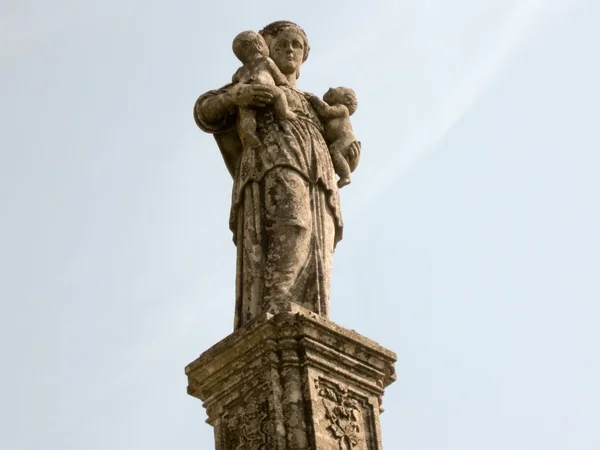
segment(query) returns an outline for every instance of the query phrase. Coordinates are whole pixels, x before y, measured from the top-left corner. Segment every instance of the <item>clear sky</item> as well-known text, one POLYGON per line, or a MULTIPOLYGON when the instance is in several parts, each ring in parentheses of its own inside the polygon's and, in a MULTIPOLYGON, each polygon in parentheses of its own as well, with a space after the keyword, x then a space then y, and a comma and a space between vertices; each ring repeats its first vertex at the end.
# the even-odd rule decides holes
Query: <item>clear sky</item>
POLYGON ((227 226, 231 181, 212 138, 195 127, 191 109, 198 94, 226 83, 239 65, 231 51, 231 39, 243 29, 258 29, 276 19, 294 20, 306 30, 312 49, 298 87, 319 94, 338 84, 355 88, 360 102, 352 123, 364 149, 352 184, 340 192, 346 228, 334 258, 331 319, 398 352, 398 381, 386 391, 382 421, 386 450, 591 450, 600 448, 600 6, 597 0, 214 1, 184 0, 0 0, 0 353, 0 450, 185 450, 213 448, 213 437, 200 402, 186 395, 185 364, 232 331, 234 297, 234 246, 227 226))

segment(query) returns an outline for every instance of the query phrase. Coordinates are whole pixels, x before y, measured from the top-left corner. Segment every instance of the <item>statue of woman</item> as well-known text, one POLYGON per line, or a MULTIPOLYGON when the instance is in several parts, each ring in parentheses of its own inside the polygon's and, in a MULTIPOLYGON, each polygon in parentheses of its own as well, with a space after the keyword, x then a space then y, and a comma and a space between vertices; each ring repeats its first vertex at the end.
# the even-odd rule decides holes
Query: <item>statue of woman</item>
MULTIPOLYGON (((236 82, 203 94, 195 103, 194 116, 197 124, 202 130, 213 134, 233 180, 230 226, 237 249, 236 303, 235 330, 262 313, 282 311, 290 301, 328 318, 331 263, 335 245, 342 237, 342 222, 335 171, 323 134, 323 127, 306 94, 295 88, 301 65, 309 55, 309 43, 303 30, 293 22, 279 21, 267 25, 260 33, 268 46, 269 56, 287 80, 287 84, 276 86, 236 82), (261 145, 243 147, 236 126, 239 108, 252 108, 256 110, 256 133, 261 145), (281 119, 273 109, 274 89, 283 91, 289 108, 297 116, 293 119, 281 119)), ((349 164, 353 170, 358 163, 360 147, 356 142, 347 152, 349 164)))

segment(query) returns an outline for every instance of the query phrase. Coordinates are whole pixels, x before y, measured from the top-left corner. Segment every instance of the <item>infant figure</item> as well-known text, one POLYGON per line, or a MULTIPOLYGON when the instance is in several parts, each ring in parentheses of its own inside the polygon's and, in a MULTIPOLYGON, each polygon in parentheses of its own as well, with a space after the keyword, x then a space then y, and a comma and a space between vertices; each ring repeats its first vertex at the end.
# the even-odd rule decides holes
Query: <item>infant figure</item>
MULTIPOLYGON (((259 84, 272 86, 273 105, 277 118, 281 120, 292 120, 296 118, 296 114, 289 109, 285 93, 278 86, 286 86, 290 84, 269 55, 269 48, 263 37, 259 33, 252 31, 245 31, 238 34, 233 42, 233 51, 236 56, 243 64, 233 76, 232 83, 259 84)), ((260 140, 256 134, 256 111, 249 107, 239 107, 239 113, 237 126, 239 135, 244 147, 256 147, 260 145, 260 140)))
POLYGON ((339 177, 338 184, 340 188, 351 183, 350 175, 351 169, 347 160, 347 152, 353 142, 357 142, 350 120, 350 116, 356 111, 358 104, 356 95, 352 89, 341 87, 331 88, 324 94, 323 100, 311 94, 307 95, 309 100, 324 124, 324 134, 325 140, 328 145, 334 168, 339 177))

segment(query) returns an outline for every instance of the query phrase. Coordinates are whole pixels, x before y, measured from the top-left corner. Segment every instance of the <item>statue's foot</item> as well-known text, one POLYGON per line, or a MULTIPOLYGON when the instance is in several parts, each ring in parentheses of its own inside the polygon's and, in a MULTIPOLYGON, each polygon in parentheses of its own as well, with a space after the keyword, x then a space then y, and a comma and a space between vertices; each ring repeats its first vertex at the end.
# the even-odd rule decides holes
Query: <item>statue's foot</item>
POLYGON ((343 177, 339 179, 337 183, 339 189, 351 183, 351 179, 348 177, 343 177))

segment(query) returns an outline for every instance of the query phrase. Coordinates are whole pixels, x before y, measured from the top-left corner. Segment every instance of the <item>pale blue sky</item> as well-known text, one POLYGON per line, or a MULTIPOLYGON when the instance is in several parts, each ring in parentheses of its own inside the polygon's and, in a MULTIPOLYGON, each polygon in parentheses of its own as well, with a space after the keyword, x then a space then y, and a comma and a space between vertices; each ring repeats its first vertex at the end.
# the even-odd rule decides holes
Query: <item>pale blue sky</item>
POLYGON ((230 48, 232 38, 243 29, 257 29, 276 19, 296 20, 307 32, 312 48, 298 87, 321 95, 329 86, 346 85, 358 92, 359 109, 352 121, 363 146, 362 160, 351 185, 341 191, 346 233, 335 254, 331 319, 398 352, 398 381, 386 391, 382 421, 386 450, 591 450, 600 448, 600 63, 600 2, 593 0, 501 0, 309 1, 204 2, 196 0, 0 0, 0 271, 2 382, 0 386, 0 450, 185 450, 213 448, 213 437, 200 402, 186 395, 183 367, 232 330, 235 252, 227 225, 231 182, 213 139, 196 128, 190 111, 198 94, 226 83, 239 65, 230 48))

